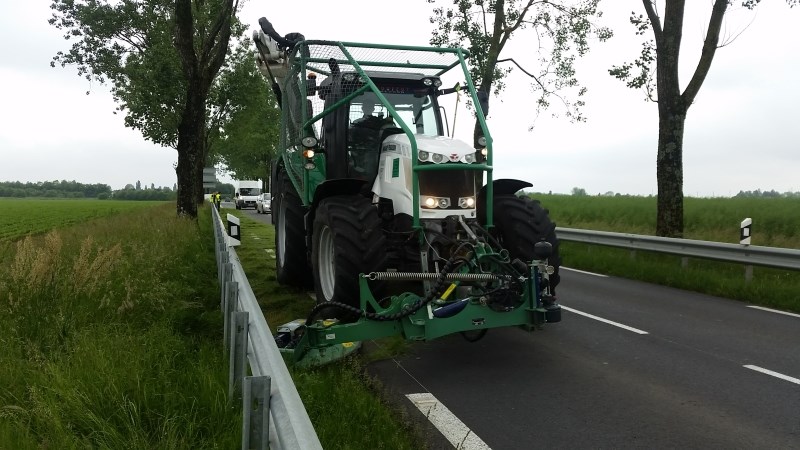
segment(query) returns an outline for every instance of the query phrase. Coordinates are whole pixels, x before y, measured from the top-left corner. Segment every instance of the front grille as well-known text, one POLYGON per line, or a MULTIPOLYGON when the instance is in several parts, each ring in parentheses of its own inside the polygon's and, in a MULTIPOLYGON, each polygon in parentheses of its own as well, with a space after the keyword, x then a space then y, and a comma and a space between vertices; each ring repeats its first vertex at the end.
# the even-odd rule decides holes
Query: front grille
MULTIPOLYGON (((476 190, 475 184, 476 176, 482 172, 471 170, 446 170, 424 171, 417 172, 419 176, 420 195, 427 196, 446 197, 450 198, 450 207, 446 209, 461 209, 458 205, 458 201, 460 197, 474 197, 476 190)), ((429 165, 434 163, 420 163, 423 165, 429 165)))

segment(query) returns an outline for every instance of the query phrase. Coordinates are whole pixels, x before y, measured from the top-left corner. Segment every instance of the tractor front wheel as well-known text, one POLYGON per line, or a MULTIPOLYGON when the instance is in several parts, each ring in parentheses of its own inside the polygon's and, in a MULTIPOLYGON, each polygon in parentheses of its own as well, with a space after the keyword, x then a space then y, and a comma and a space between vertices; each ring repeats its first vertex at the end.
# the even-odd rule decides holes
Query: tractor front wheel
MULTIPOLYGON (((548 260, 549 265, 553 266, 555 270, 554 274, 550 276, 550 286, 553 293, 560 280, 559 271, 561 260, 559 249, 559 243, 555 231, 556 225, 549 219, 549 211, 541 206, 540 201, 513 195, 501 195, 495 197, 493 208, 494 224, 498 239, 503 247, 508 250, 513 258, 518 258, 527 263, 535 259, 534 247, 537 242, 544 240, 552 244, 552 253, 548 260)), ((485 217, 485 211, 481 214, 485 217)))
POLYGON ((307 259, 307 248, 305 240, 304 223, 303 218, 305 211, 293 186, 285 173, 281 172, 278 174, 280 190, 277 201, 278 205, 276 212, 275 237, 276 263, 277 281, 282 284, 299 287, 308 287, 311 283, 310 272, 307 259))
MULTIPOLYGON (((378 271, 384 271, 386 267, 386 240, 381 227, 381 222, 376 209, 368 198, 357 195, 339 195, 322 200, 316 210, 313 229, 312 260, 315 290, 318 303, 335 301, 360 309, 359 274, 378 271)), ((354 320, 354 314, 333 307, 327 312, 342 320, 354 320)), ((375 294, 379 290, 377 286, 371 286, 375 294)))

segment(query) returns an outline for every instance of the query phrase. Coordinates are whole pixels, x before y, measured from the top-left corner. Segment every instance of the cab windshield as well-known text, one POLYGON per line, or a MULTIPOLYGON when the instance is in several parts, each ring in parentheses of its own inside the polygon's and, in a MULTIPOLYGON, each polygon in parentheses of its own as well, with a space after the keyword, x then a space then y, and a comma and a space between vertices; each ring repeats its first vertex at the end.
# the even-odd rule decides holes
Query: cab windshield
MULTIPOLYGON (((380 87, 383 94, 396 110, 400 119, 408 125, 414 133, 432 136, 439 136, 443 134, 436 117, 436 103, 431 95, 424 91, 407 87, 380 87)), ((374 92, 366 92, 351 101, 349 115, 351 125, 364 120, 371 116, 381 120, 394 127, 399 127, 399 121, 394 117, 389 117, 389 113, 385 106, 381 104, 374 92)))

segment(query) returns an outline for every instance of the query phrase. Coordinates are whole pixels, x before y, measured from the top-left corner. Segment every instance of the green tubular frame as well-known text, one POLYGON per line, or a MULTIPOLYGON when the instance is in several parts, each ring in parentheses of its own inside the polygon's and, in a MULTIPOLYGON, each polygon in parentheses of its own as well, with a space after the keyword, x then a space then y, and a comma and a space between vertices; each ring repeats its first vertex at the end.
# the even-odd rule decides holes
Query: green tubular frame
MULTIPOLYGON (((423 166, 419 164, 417 143, 412 131, 362 68, 361 65, 402 69, 413 68, 439 70, 434 74, 438 77, 459 65, 462 70, 473 104, 479 107, 480 103, 465 60, 469 53, 465 50, 458 48, 425 47, 397 45, 386 45, 318 40, 310 40, 297 43, 290 58, 290 66, 295 68, 289 72, 299 74, 300 92, 307 93, 307 64, 327 64, 329 59, 307 57, 302 49, 317 45, 337 47, 345 58, 335 60, 339 63, 352 65, 365 84, 316 115, 303 122, 302 129, 307 136, 313 134, 312 125, 356 97, 369 90, 373 92, 382 104, 397 121, 404 133, 408 136, 411 147, 412 172, 427 170, 479 170, 487 173, 486 194, 486 227, 493 227, 493 141, 483 114, 476 114, 480 127, 486 140, 487 155, 485 164, 446 163, 435 166, 423 166), (410 63, 406 64, 363 60, 356 60, 347 47, 383 50, 401 50, 442 54, 449 53, 456 55, 457 59, 453 64, 428 64, 410 63)), ((420 197, 418 177, 412 176, 413 228, 420 229, 419 206, 420 197)), ((309 205, 313 198, 308 169, 303 171, 302 185, 307 189, 298 189, 304 204, 309 205)), ((308 117, 306 101, 301 101, 300 106, 302 119, 308 117)), ((284 164, 291 165, 286 152, 283 152, 284 164)), ((284 149, 289 147, 284 134, 282 137, 284 149)), ((326 75, 331 75, 327 71, 316 68, 314 70, 326 75)), ((283 114, 282 125, 285 130, 287 117, 283 114)), ((299 188, 294 178, 290 177, 296 188, 299 188)))

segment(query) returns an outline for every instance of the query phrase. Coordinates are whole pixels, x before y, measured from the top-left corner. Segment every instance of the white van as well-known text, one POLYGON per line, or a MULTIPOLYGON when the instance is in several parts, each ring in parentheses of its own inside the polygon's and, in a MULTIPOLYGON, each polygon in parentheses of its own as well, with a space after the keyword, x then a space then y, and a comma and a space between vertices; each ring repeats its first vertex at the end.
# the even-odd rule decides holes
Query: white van
POLYGON ((244 180, 236 182, 234 197, 235 209, 256 208, 256 202, 258 197, 261 193, 261 182, 254 180, 244 180))

